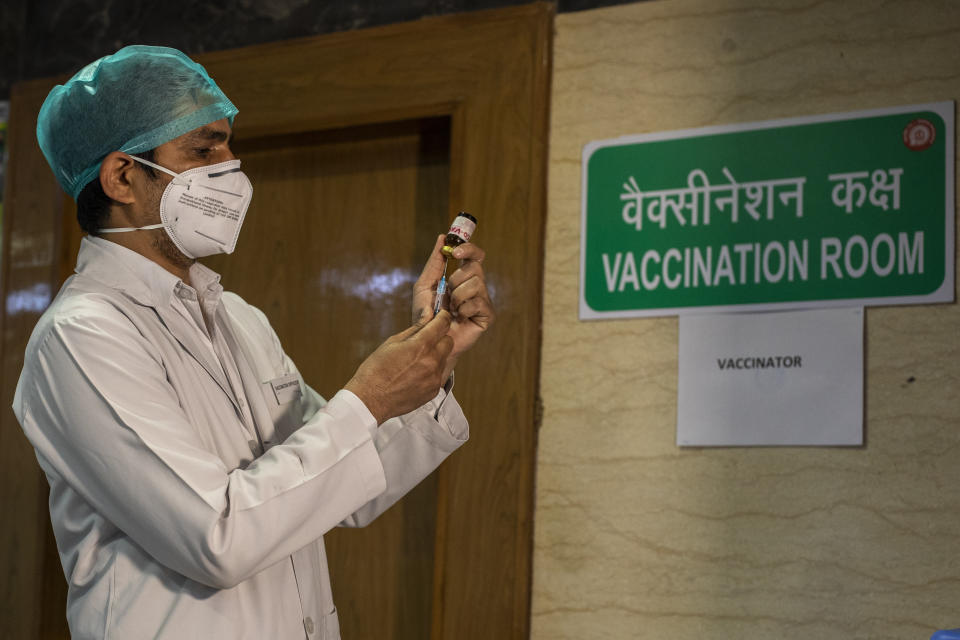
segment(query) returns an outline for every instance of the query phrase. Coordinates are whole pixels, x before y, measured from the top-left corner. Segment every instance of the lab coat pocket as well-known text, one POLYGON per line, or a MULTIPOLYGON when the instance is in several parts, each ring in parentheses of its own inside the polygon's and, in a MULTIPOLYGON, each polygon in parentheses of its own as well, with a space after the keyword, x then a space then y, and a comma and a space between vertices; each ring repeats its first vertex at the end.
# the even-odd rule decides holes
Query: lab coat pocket
POLYGON ((322 631, 321 639, 325 640, 340 640, 340 631, 337 611, 335 608, 328 614, 323 616, 320 627, 322 631))
POLYGON ((293 373, 281 376, 263 383, 262 389, 279 441, 283 441, 302 425, 302 389, 298 374, 293 373))

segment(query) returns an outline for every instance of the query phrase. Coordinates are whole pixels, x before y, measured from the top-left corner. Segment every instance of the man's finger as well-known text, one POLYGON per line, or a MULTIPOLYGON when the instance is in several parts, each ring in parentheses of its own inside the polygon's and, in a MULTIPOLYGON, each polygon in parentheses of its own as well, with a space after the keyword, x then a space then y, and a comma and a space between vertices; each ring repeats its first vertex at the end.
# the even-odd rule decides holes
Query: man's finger
POLYGON ((443 274, 445 258, 440 250, 443 245, 444 239, 444 235, 439 235, 431 252, 415 285, 417 289, 424 287, 431 288, 435 286, 437 282, 443 274))
POLYGON ((485 327, 492 319, 494 313, 489 302, 481 298, 473 298, 456 307, 458 318, 461 322, 468 320, 485 327))
POLYGON ((453 257, 459 260, 468 260, 480 263, 482 263, 485 258, 485 251, 475 244, 469 243, 464 243, 453 249, 453 257))
POLYGON ((388 341, 403 341, 412 337, 417 333, 425 326, 426 322, 421 320, 388 339, 388 341))
POLYGON ((434 318, 432 313, 432 309, 429 309, 429 315, 423 313, 417 318, 414 321, 412 325, 391 337, 390 340, 405 340, 414 336, 427 326, 434 318))
POLYGON ((483 281, 485 277, 481 264, 473 261, 464 261, 460 267, 452 274, 447 279, 448 284, 451 289, 455 289, 465 282, 471 279, 476 278, 483 281))
POLYGON ((486 297, 487 293, 483 281, 478 278, 474 277, 458 285, 451 291, 450 304, 450 309, 456 309, 464 302, 475 297, 486 297))
POLYGON ((441 309, 439 313, 422 326, 410 337, 432 343, 438 342, 447 332, 452 321, 452 316, 447 310, 441 309))

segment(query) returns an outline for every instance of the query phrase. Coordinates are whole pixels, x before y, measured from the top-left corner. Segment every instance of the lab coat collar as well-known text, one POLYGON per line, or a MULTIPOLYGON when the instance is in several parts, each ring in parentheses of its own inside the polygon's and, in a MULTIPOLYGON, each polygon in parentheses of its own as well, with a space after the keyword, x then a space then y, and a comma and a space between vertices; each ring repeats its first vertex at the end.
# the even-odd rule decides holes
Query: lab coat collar
MULTIPOLYGON (((223 390, 240 416, 241 408, 221 369, 208 357, 208 353, 199 342, 196 331, 184 317, 172 308, 172 299, 180 289, 186 286, 182 280, 151 260, 118 244, 102 238, 87 236, 82 239, 76 269, 78 274, 94 279, 131 297, 138 303, 153 308, 158 317, 184 349, 194 357, 223 390)), ((199 291, 218 307, 223 289, 219 283, 220 277, 217 273, 196 262, 190 269, 191 281, 197 285, 199 291)))
MULTIPOLYGON (((82 239, 77 261, 76 273, 92 278, 124 293, 143 305, 156 308, 169 307, 177 289, 183 285, 182 280, 148 258, 114 242, 96 236, 87 236, 82 239)), ((217 300, 222 292, 219 274, 199 263, 195 263, 190 269, 190 276, 200 296, 214 295, 217 300)))

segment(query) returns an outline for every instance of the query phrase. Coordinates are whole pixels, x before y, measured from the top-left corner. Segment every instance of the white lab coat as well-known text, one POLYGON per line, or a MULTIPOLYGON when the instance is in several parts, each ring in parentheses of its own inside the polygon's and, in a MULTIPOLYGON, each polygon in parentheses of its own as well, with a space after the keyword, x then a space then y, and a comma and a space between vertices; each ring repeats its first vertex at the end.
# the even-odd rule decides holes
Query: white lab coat
POLYGON ((263 314, 232 293, 220 294, 219 277, 198 264, 190 272, 201 296, 154 263, 107 240, 86 237, 81 246, 77 269, 32 332, 13 408, 50 483, 51 518, 69 588, 67 614, 73 638, 338 639, 339 631, 321 535, 336 525, 363 526, 404 495, 468 437, 468 425, 454 398, 441 390, 431 404, 380 426, 356 396, 342 389, 327 403, 303 381, 263 314), (196 321, 201 303, 215 320, 212 328, 196 321))

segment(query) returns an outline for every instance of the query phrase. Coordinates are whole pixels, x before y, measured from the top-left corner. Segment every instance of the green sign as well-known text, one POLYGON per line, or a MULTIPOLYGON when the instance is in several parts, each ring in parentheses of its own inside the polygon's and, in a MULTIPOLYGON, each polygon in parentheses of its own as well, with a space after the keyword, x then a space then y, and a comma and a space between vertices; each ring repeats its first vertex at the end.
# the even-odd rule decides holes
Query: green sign
POLYGON ((635 136, 589 143, 583 153, 580 317, 585 319, 736 310, 748 311, 852 305, 919 304, 954 300, 954 104, 942 103, 635 136))

